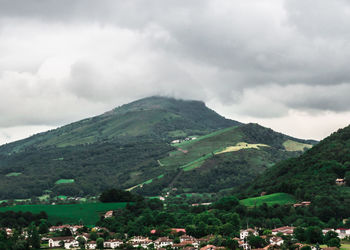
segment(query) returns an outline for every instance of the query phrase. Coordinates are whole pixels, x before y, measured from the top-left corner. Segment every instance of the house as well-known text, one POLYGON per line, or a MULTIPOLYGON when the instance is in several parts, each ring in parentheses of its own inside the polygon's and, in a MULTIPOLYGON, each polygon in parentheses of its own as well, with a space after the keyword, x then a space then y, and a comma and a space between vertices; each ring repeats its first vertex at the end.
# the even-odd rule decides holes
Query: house
POLYGON ((162 237, 158 238, 155 242, 154 240, 154 243, 157 248, 161 247, 172 246, 173 244, 173 240, 167 237, 162 237))
POLYGON ((341 186, 346 184, 346 183, 345 179, 341 179, 339 178, 335 180, 336 185, 337 185, 341 186))
POLYGON ((238 244, 240 249, 249 250, 251 249, 251 247, 248 243, 243 240, 238 240, 238 244))
POLYGON ((336 233, 338 233, 338 237, 341 239, 343 239, 347 237, 350 237, 350 229, 340 228, 338 229, 336 229, 336 233))
POLYGON ((149 238, 147 237, 140 236, 136 236, 132 238, 128 241, 131 243, 138 243, 143 242, 149 240, 149 238))
POLYGON ((278 233, 282 233, 284 235, 293 235, 293 234, 295 227, 292 227, 287 226, 278 228, 272 230, 272 235, 277 235, 278 233))
POLYGON ((250 228, 245 230, 240 230, 240 239, 243 240, 247 237, 250 235, 248 234, 252 234, 256 236, 258 236, 259 235, 257 231, 253 229, 250 228))
POLYGON ((198 241, 194 241, 190 240, 191 241, 183 241, 177 244, 173 244, 172 247, 175 248, 185 248, 187 246, 192 246, 197 249, 198 249, 199 245, 198 241))
POLYGON ((113 216, 113 211, 107 211, 104 216, 104 218, 109 218, 113 216))
POLYGON ((63 242, 65 244, 66 242, 70 242, 76 239, 73 238, 75 237, 69 236, 67 237, 58 237, 50 238, 49 241, 49 247, 51 248, 56 247, 60 247, 60 242, 63 242))
POLYGON ((75 239, 70 239, 72 240, 68 240, 64 242, 64 248, 66 249, 70 249, 79 247, 79 242, 75 239))
POLYGON ((122 245, 123 243, 123 241, 122 240, 114 239, 113 240, 105 241, 104 244, 104 248, 109 248, 114 249, 122 245))
POLYGON ((86 244, 87 249, 96 249, 97 247, 96 241, 91 241, 87 243, 86 244))
POLYGON ((74 235, 78 230, 83 228, 85 226, 77 225, 73 225, 75 226, 70 226, 69 228, 74 235))
POLYGON ((199 241, 195 238, 191 236, 185 234, 183 235, 182 235, 179 237, 180 241, 180 243, 184 241, 194 241, 198 242, 199 241))
POLYGON ((271 245, 274 246, 281 246, 284 242, 284 240, 280 237, 275 236, 271 238, 270 237, 270 241, 269 239, 271 245))
POLYGON ((69 225, 63 225, 59 226, 51 226, 49 229, 50 232, 62 231, 64 228, 69 228, 69 230, 71 226, 69 225))
POLYGON ((329 231, 333 231, 335 230, 330 228, 326 228, 322 230, 323 235, 326 235, 329 231))
POLYGON ((214 238, 216 237, 213 235, 208 235, 199 239, 198 240, 198 241, 200 244, 206 242, 208 242, 214 238))
POLYGON ((294 204, 293 207, 302 207, 311 205, 311 202, 309 201, 302 201, 304 202, 294 204))

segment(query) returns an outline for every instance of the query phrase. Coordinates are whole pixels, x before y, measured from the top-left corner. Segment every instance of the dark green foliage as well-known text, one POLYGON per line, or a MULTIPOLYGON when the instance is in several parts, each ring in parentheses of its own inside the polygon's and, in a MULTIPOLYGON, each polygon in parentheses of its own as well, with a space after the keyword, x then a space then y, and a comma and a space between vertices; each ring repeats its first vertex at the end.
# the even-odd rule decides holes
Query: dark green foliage
POLYGON ((143 200, 143 197, 136 194, 133 194, 127 191, 116 189, 111 189, 103 192, 102 193, 99 198, 100 201, 105 203, 116 202, 133 202, 143 200))
POLYGON ((306 242, 313 244, 318 243, 320 244, 323 243, 323 236, 321 228, 317 226, 309 226, 305 231, 306 242))
POLYGON ((18 212, 9 211, 5 212, 0 212, 0 227, 19 228, 27 227, 28 226, 33 222, 37 224, 39 224, 43 219, 46 220, 47 216, 45 212, 43 212, 39 214, 33 214, 29 212, 18 212))
POLYGON ((251 245, 252 248, 264 248, 267 244, 267 242, 265 240, 258 236, 250 235, 247 237, 247 241, 249 245, 251 245))
POLYGON ((266 171, 249 186, 241 187, 242 192, 242 196, 253 196, 258 194, 263 191, 270 193, 283 192, 293 194, 300 200, 308 200, 312 201, 314 214, 326 222, 335 217, 346 218, 350 217, 350 191, 348 187, 335 185, 336 178, 342 178, 346 175, 350 168, 350 126, 333 134, 308 151, 298 158, 293 158, 280 163, 266 171))

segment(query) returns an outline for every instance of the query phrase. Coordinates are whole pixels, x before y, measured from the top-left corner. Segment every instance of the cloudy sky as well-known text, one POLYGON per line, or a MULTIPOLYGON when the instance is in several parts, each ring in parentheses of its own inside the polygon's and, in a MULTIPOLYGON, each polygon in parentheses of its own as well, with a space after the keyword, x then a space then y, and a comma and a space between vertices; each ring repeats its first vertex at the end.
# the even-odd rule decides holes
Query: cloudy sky
POLYGON ((102 113, 116 106, 150 95, 164 95, 187 99, 204 100, 207 105, 226 117, 245 122, 256 122, 287 134, 303 138, 322 139, 333 131, 350 124, 350 2, 346 0, 318 1, 274 0, 97 0, 0 0, 0 144, 21 138, 90 116, 102 113))

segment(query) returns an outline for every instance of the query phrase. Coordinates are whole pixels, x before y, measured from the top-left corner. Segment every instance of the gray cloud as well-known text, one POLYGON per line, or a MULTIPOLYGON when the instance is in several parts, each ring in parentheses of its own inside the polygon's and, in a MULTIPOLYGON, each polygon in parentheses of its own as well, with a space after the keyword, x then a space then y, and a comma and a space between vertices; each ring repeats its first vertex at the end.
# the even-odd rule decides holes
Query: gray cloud
POLYGON ((271 0, 237 1, 222 0, 166 1, 132 0, 128 1, 108 0, 50 0, 40 1, 0 0, 0 121, 0 127, 32 125, 43 125, 56 126, 91 115, 97 114, 129 101, 150 95, 159 94, 188 99, 199 99, 230 108, 231 117, 242 116, 259 119, 281 118, 289 116, 291 111, 305 112, 312 116, 325 112, 344 113, 349 112, 350 73, 348 69, 350 54, 349 36, 350 24, 350 5, 346 0, 331 1, 297 1, 293 0, 275 1, 271 0))

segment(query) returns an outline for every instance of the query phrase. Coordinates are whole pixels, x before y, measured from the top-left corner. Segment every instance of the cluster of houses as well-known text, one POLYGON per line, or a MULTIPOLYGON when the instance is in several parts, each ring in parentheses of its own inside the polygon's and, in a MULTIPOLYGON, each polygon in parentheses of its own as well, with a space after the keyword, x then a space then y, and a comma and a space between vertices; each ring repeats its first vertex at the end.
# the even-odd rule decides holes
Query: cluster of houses
MULTIPOLYGON (((286 226, 284 227, 277 228, 272 230, 272 238, 271 236, 269 237, 264 235, 260 236, 260 237, 266 240, 270 244, 264 248, 265 250, 270 249, 275 249, 281 247, 281 246, 284 242, 283 238, 279 236, 283 235, 288 236, 286 235, 293 236, 294 231, 295 227, 286 226)), ((249 229, 241 230, 240 233, 240 239, 236 238, 234 239, 238 241, 240 248, 242 248, 245 250, 251 250, 251 247, 247 242, 246 238, 250 235, 252 235, 259 236, 258 230, 250 228, 249 229)), ((325 235, 330 231, 335 231, 340 239, 344 239, 345 238, 350 237, 350 229, 341 228, 334 230, 336 229, 331 229, 327 228, 322 230, 323 235, 325 235)), ((295 244, 301 249, 304 245, 300 243, 295 244)), ((315 247, 311 246, 312 250, 313 248, 315 247)))
MULTIPOLYGON (((174 239, 167 237, 160 237, 155 240, 142 236, 136 236, 126 240, 114 239, 114 233, 109 232, 107 228, 96 227, 90 230, 95 231, 99 238, 108 234, 110 239, 103 242, 103 247, 107 249, 115 249, 126 244, 135 248, 142 248, 146 249, 152 246, 156 249, 163 249, 167 248, 193 250, 197 249, 206 250, 224 249, 225 248, 212 245, 206 245, 216 236, 210 235, 199 239, 186 234, 186 230, 182 228, 172 228, 172 234, 180 235, 178 239, 174 243, 174 239)), ((61 232, 68 229, 72 236, 58 237, 43 237, 42 242, 48 242, 48 248, 62 248, 66 249, 79 248, 82 240, 84 243, 86 249, 97 249, 97 242, 90 239, 91 234, 82 232, 83 226, 77 225, 64 225, 60 226, 53 226, 49 228, 49 232, 52 234, 61 232)), ((265 240, 269 244, 263 249, 280 249, 284 241, 281 235, 286 235, 293 236, 293 234, 295 227, 286 226, 271 230, 271 236, 259 235, 258 229, 248 228, 249 229, 240 230, 240 238, 232 238, 237 241, 241 249, 248 250, 252 249, 247 240, 247 237, 251 235, 259 236, 265 240)), ((350 237, 350 229, 342 228, 335 229, 328 228, 321 230, 325 236, 330 231, 335 231, 340 239, 344 239, 350 237)), ((13 233, 12 229, 8 228, 2 228, 8 235, 12 235, 13 233)), ((156 230, 151 230, 149 234, 153 235, 157 234, 156 230)), ((303 246, 303 244, 297 243, 300 250, 303 246)))
MULTIPOLYGON (((114 249, 126 244, 130 245, 135 248, 143 248, 148 249, 152 244, 155 249, 164 249, 169 246, 174 249, 185 249, 189 250, 196 249, 203 249, 207 250, 216 249, 224 249, 212 245, 208 245, 204 247, 200 248, 201 243, 210 241, 214 236, 212 235, 199 239, 188 235, 186 235, 186 230, 184 229, 175 228, 171 230, 175 233, 183 233, 179 238, 179 242, 175 243, 174 240, 168 237, 160 237, 156 240, 152 240, 148 237, 138 236, 133 237, 129 240, 125 241, 118 239, 113 239, 104 241, 103 244, 104 248, 110 249, 114 249)), ((79 242, 78 238, 84 239, 86 249, 97 249, 97 241, 89 241, 89 233, 83 233, 81 234, 77 233, 80 226, 62 225, 64 226, 56 226, 50 228, 50 232, 54 232, 61 231, 65 228, 68 228, 72 232, 72 236, 61 237, 45 238, 42 240, 48 240, 48 244, 49 248, 55 248, 62 247, 66 249, 79 248, 79 242)), ((108 231, 108 229, 96 227, 92 230, 104 231, 108 231)), ((154 234, 157 232, 153 229, 150 234, 154 234)))

